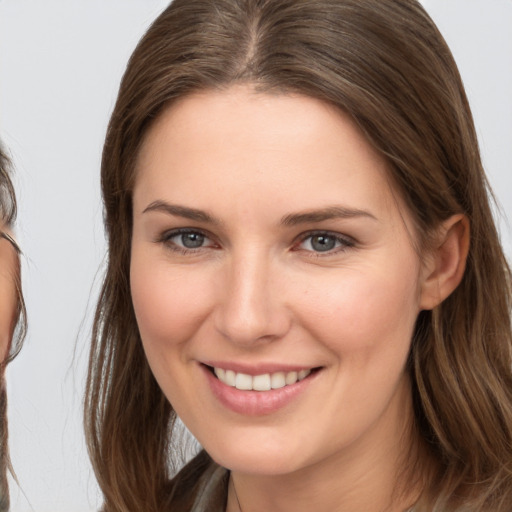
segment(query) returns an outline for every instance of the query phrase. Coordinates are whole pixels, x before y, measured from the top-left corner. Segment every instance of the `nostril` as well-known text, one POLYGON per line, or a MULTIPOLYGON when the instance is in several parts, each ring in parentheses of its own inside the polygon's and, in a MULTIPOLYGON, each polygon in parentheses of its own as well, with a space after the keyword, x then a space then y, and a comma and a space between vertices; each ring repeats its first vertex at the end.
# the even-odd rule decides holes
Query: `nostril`
POLYGON ((226 339, 234 344, 246 346, 271 342, 280 339, 288 333, 290 329, 291 323, 288 313, 285 309, 278 306, 270 305, 267 300, 266 305, 259 305, 252 307, 247 304, 228 305, 219 309, 216 316, 215 325, 218 332, 226 339))

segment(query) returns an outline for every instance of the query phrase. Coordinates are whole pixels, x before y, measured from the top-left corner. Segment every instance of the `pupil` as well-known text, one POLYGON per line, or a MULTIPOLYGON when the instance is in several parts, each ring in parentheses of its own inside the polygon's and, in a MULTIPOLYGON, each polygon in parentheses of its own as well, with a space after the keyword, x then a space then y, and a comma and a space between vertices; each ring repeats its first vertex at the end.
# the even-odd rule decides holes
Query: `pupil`
POLYGON ((335 245, 335 241, 333 237, 324 235, 314 235, 311 242, 313 248, 315 251, 324 252, 333 249, 335 245))
POLYGON ((182 242, 184 247, 189 248, 197 248, 202 246, 204 242, 204 237, 202 234, 198 233, 186 233, 181 235, 182 242))

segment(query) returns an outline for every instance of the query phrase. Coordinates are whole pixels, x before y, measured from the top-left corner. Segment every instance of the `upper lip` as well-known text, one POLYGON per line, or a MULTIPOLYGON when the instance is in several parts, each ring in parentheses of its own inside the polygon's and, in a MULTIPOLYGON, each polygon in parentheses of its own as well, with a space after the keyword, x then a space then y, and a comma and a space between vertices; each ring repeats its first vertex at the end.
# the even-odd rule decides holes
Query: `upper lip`
POLYGON ((295 371, 298 372, 302 370, 311 370, 316 367, 311 365, 289 364, 268 362, 264 362, 251 364, 239 362, 227 361, 201 361, 202 364, 213 368, 221 368, 225 370, 231 370, 237 373, 241 373, 253 376, 281 372, 291 372, 295 371))

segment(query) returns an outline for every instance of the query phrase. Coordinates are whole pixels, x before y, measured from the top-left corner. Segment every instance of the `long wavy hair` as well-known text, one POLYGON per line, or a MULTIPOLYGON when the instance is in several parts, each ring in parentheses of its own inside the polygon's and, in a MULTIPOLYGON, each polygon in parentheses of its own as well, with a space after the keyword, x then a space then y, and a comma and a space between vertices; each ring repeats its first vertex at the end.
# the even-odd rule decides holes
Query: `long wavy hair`
MULTIPOLYGON (((7 471, 14 475, 9 456, 8 443, 7 396, 4 375, 6 366, 17 354, 21 348, 26 330, 26 322, 25 305, 21 289, 21 280, 19 272, 14 278, 18 296, 17 323, 6 359, 0 361, 0 512, 5 512, 9 510, 9 496, 7 480, 7 471)), ((12 226, 16 218, 17 206, 14 189, 10 176, 10 161, 0 143, 0 229, 12 226)), ((12 244, 15 251, 20 255, 20 249, 11 236, 0 231, 0 236, 7 239, 7 242, 12 244)))
MULTIPOLYGON (((105 225, 108 238, 108 263, 94 322, 85 403, 85 425, 90 457, 103 494, 105 512, 180 510, 194 488, 170 479, 178 461, 173 427, 176 416, 153 377, 144 354, 131 301, 129 278, 134 164, 149 127, 170 103, 197 90, 222 90, 239 83, 251 84, 258 92, 295 92, 325 101, 349 114, 389 165, 390 172, 411 213, 424 248, 438 224, 457 213, 466 214, 471 224, 471 241, 465 274, 458 288, 439 307, 419 314, 411 348, 408 368, 412 384, 416 435, 424 441, 435 470, 428 470, 421 456, 411 459, 410 471, 421 476, 423 491, 414 511, 510 512, 512 500, 512 372, 511 277, 491 212, 492 196, 483 169, 470 108, 456 64, 440 32, 417 0, 175 0, 154 22, 131 55, 106 135, 101 170, 105 225), (176 500, 166 506, 171 491, 176 500)), ((206 461, 203 454, 191 463, 191 483, 206 461)))

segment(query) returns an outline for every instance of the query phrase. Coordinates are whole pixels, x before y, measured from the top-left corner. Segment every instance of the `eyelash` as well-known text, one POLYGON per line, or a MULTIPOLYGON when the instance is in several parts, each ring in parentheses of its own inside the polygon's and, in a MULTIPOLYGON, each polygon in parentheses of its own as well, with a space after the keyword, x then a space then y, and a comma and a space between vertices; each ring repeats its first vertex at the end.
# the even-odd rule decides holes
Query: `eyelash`
MULTIPOLYGON (((327 231, 317 230, 302 234, 293 246, 292 250, 297 251, 304 251, 310 257, 325 257, 342 252, 356 245, 355 240, 350 237, 327 231), (334 240, 334 247, 325 251, 317 251, 310 249, 304 249, 299 246, 316 236, 334 240)), ((185 255, 196 254, 202 250, 216 245, 204 246, 200 246, 196 248, 187 248, 176 244, 172 239, 176 237, 191 234, 202 236, 206 240, 212 241, 212 237, 207 233, 198 229, 180 228, 171 231, 163 232, 155 242, 163 244, 172 251, 185 255)))
POLYGON ((304 234, 299 238, 299 242, 294 246, 295 250, 302 250, 308 253, 308 257, 326 257, 343 252, 355 246, 356 244, 355 240, 350 237, 341 235, 338 233, 328 231, 316 230, 304 234), (317 251, 305 249, 301 249, 300 245, 304 244, 307 240, 311 240, 316 236, 327 238, 334 240, 334 243, 339 245, 325 251, 317 251))
POLYGON ((188 248, 177 245, 172 239, 181 235, 193 234, 202 236, 204 239, 211 240, 211 237, 207 233, 197 229, 181 228, 165 232, 160 235, 156 242, 164 244, 170 250, 184 255, 195 254, 204 249, 210 246, 203 246, 195 248, 188 248))

